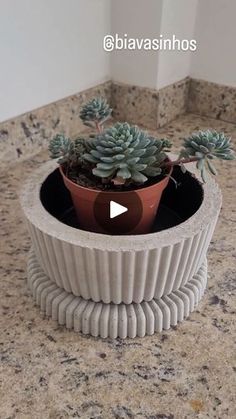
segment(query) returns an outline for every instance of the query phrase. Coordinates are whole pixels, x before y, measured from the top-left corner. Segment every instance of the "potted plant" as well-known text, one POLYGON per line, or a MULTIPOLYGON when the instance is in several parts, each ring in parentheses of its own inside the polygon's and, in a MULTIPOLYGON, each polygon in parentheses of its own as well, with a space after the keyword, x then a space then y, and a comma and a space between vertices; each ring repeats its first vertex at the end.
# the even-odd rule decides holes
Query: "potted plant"
MULTIPOLYGON (((104 130, 104 122, 111 116, 111 110, 104 99, 94 99, 81 110, 81 117, 86 125, 97 128, 95 134, 73 140, 61 134, 56 135, 49 144, 51 156, 59 161, 59 169, 56 161, 50 160, 37 169, 26 182, 21 194, 21 202, 32 241, 28 264, 28 282, 34 296, 42 311, 68 328, 95 336, 110 337, 128 337, 142 336, 166 329, 187 317, 194 309, 203 295, 207 281, 207 252, 220 211, 222 199, 220 190, 213 177, 206 174, 207 170, 216 175, 212 161, 217 158, 232 160, 234 156, 229 139, 224 134, 213 131, 198 132, 185 139, 178 158, 169 155, 170 145, 168 140, 154 138, 137 127, 124 123, 116 123, 104 130), (100 198, 105 196, 118 202, 128 202, 131 195, 131 204, 141 202, 142 212, 140 222, 132 228, 132 210, 115 218, 121 223, 118 229, 110 234, 98 234, 111 232, 101 220, 97 220, 94 209, 100 198), (72 200, 64 185, 70 190, 79 220, 78 225, 71 210, 72 200), (168 184, 157 217, 156 212, 162 191, 168 184), (155 216, 160 228, 151 227, 155 216), (163 207, 167 223, 162 224, 163 207), (190 163, 187 172, 184 163, 190 163), (178 217, 172 219, 173 211, 178 217)), ((103 216, 104 207, 99 204, 99 213, 103 216)))
MULTIPOLYGON (((85 124, 91 128, 95 128, 97 132, 85 138, 70 139, 61 134, 56 135, 51 141, 49 147, 50 155, 53 159, 57 158, 65 185, 69 189, 81 227, 87 230, 95 232, 106 232, 94 215, 94 205, 99 194, 109 194, 109 199, 115 201, 128 196, 133 190, 140 200, 140 205, 142 209, 142 216, 138 225, 130 229, 126 227, 126 232, 130 234, 139 234, 148 233, 152 226, 162 194, 171 178, 173 166, 180 165, 183 172, 186 172, 185 163, 196 162, 197 167, 200 171, 203 182, 206 182, 206 170, 216 176, 216 170, 213 164, 214 159, 234 160, 234 154, 230 146, 230 139, 223 134, 213 131, 202 131, 193 134, 185 140, 177 160, 171 161, 166 153, 172 147, 169 140, 155 138, 136 126, 131 125, 126 122, 122 123, 118 122, 104 130, 104 124, 111 116, 112 110, 105 99, 95 98, 85 105, 81 110, 80 117, 85 124)), ((101 206, 99 211, 106 216, 101 206)), ((119 231, 123 232, 121 224, 119 231)), ((133 205, 137 205, 135 199, 133 205)), ((129 216, 132 217, 132 210, 129 216)))

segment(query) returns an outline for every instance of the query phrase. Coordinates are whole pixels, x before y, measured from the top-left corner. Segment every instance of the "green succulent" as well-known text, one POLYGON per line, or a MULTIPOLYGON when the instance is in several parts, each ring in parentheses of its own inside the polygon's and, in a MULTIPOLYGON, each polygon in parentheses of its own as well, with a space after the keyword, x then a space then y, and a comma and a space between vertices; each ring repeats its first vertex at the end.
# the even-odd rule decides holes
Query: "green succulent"
POLYGON ((131 126, 127 123, 116 123, 113 127, 109 128, 101 134, 89 140, 89 151, 82 156, 85 160, 95 166, 92 171, 95 176, 105 179, 107 178, 123 180, 123 183, 130 182, 141 184, 147 181, 149 177, 160 175, 162 171, 161 164, 166 158, 165 149, 170 147, 170 142, 167 140, 158 140, 150 136, 145 132, 141 130, 136 126, 131 126))
POLYGON ((58 134, 50 141, 49 148, 51 158, 58 159, 58 163, 68 167, 68 176, 77 179, 81 173, 89 178, 97 177, 102 179, 102 183, 120 185, 143 184, 151 177, 155 177, 161 174, 171 166, 180 165, 182 172, 186 171, 185 164, 194 161, 201 174, 203 180, 205 183, 207 170, 215 176, 217 173, 213 163, 213 159, 234 160, 235 154, 231 147, 230 140, 225 134, 210 130, 197 132, 185 139, 178 160, 166 162, 166 151, 170 150, 171 144, 168 140, 155 138, 136 126, 132 126, 127 123, 117 123, 103 132, 102 125, 111 115, 112 110, 106 100, 100 97, 92 99, 81 109, 80 116, 85 125, 96 128, 97 133, 91 134, 88 139, 78 138, 74 141, 62 134, 58 134))
POLYGON ((65 137, 63 134, 58 134, 52 138, 49 144, 49 148, 50 156, 53 159, 58 159, 58 163, 62 164, 69 160, 74 149, 74 145, 70 138, 65 137))
POLYGON ((76 164, 82 163, 82 155, 87 151, 85 139, 79 138, 72 140, 70 138, 66 137, 62 134, 58 134, 50 141, 49 146, 50 157, 53 159, 58 159, 58 163, 61 164, 75 165, 76 164))
POLYGON ((206 130, 208 131, 200 131, 191 135, 191 136, 184 140, 183 148, 180 153, 180 158, 197 158, 197 168, 200 170, 202 178, 205 183, 206 180, 206 168, 214 175, 218 174, 211 160, 216 159, 231 160, 235 159, 235 155, 230 145, 230 139, 225 134, 214 131, 206 130))
POLYGON ((80 117, 84 124, 90 126, 94 127, 95 124, 101 125, 102 124, 111 116, 112 110, 106 100, 107 99, 101 98, 94 98, 83 107, 80 113, 80 117))

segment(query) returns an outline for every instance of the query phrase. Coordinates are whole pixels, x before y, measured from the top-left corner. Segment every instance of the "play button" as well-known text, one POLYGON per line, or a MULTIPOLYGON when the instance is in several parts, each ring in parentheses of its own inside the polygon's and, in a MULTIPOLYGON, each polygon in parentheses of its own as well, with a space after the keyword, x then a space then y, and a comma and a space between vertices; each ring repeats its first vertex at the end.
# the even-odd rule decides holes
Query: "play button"
POLYGON ((97 197, 94 204, 94 216, 98 225, 100 226, 100 232, 107 234, 121 235, 122 234, 136 234, 135 229, 138 225, 142 217, 143 208, 141 200, 136 192, 132 191, 126 192, 120 192, 100 192, 97 197))
POLYGON ((114 201, 110 201, 110 217, 111 219, 116 217, 128 211, 128 208, 121 205, 114 201))

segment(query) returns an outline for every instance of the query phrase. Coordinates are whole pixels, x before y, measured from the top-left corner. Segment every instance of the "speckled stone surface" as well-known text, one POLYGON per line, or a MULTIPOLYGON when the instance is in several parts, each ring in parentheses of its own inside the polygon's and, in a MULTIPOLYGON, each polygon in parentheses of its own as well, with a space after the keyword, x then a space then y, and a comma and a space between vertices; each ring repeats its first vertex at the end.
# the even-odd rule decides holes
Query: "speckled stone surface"
POLYGON ((7 121, 0 124, 0 161, 7 162, 14 160, 24 160, 47 146, 48 140, 54 135, 59 132, 64 133, 69 136, 73 136, 84 130, 84 126, 79 117, 80 110, 82 105, 92 98, 98 96, 106 97, 110 102, 111 87, 111 83, 107 82, 77 94, 70 96, 61 100, 7 121))
POLYGON ((210 82, 194 79, 190 79, 190 85, 188 103, 188 110, 193 113, 206 116, 225 121, 236 123, 236 87, 230 87, 210 82))
POLYGON ((131 122, 135 124, 140 124, 144 125, 148 128, 152 129, 156 129, 157 125, 158 104, 159 102, 158 92, 157 90, 141 87, 128 85, 120 83, 114 82, 112 84, 112 95, 111 93, 112 101, 113 115, 115 119, 122 121, 127 121, 131 122))
POLYGON ((157 127, 162 127, 182 114, 186 113, 187 108, 190 80, 188 77, 178 82, 172 84, 159 90, 159 100, 157 120, 157 127))
POLYGON ((163 126, 180 115, 186 112, 187 106, 189 86, 190 78, 185 79, 158 90, 134 86, 127 85, 120 83, 112 83, 112 104, 114 117, 122 121, 128 120, 129 121, 136 124, 141 124, 150 129, 155 129, 163 126))
MULTIPOLYGON (((235 163, 218 163, 222 176, 218 179, 223 193, 223 208, 208 255, 209 275, 208 289, 196 312, 185 322, 166 332, 149 337, 114 341, 97 339, 76 334, 56 325, 52 320, 42 317, 26 285, 26 263, 30 242, 18 201, 18 193, 22 182, 48 157, 45 152, 26 161, 17 163, 12 167, 1 171, 1 234, 0 256, 1 262, 0 311, 0 419, 94 418, 186 419, 204 418, 235 419, 236 367, 235 344, 236 337, 235 324, 236 267, 235 230, 236 217, 235 200, 235 163)), ((158 131, 158 135, 171 137, 177 147, 182 138, 194 130, 208 128, 222 130, 231 135, 236 144, 236 125, 190 115, 185 115, 158 131)))

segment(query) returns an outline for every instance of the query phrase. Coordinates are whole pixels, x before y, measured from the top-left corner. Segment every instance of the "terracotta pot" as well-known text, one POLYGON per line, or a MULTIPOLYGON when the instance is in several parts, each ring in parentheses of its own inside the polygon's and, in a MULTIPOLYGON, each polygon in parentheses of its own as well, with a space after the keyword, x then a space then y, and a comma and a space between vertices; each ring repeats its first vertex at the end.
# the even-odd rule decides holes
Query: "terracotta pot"
POLYGON ((167 187, 173 168, 171 167, 168 175, 159 182, 150 186, 132 191, 119 192, 109 191, 101 191, 80 186, 72 181, 65 175, 61 166, 60 171, 65 185, 70 192, 73 203, 81 228, 88 231, 92 232, 110 234, 145 234, 150 232, 156 215, 163 191, 167 187), (112 227, 106 228, 109 223, 107 205, 108 201, 114 201, 130 209, 124 216, 117 217, 116 223, 112 227), (105 198, 99 202, 96 211, 94 210, 97 199, 101 194, 105 198), (99 213, 99 218, 101 222, 98 222, 98 218, 95 213, 99 213))

